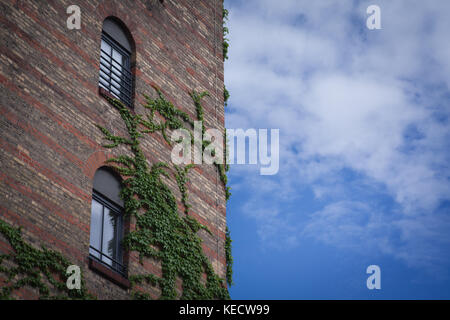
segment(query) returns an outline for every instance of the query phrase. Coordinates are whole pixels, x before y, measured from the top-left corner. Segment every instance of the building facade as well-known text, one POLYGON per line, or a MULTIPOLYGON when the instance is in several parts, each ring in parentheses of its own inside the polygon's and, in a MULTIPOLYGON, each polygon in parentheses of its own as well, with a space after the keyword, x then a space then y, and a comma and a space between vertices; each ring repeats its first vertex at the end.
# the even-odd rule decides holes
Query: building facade
MULTIPOLYGON (((81 270, 84 289, 99 299, 128 299, 133 297, 132 291, 137 290, 156 300, 162 295, 162 286, 149 281, 133 286, 129 275, 150 274, 162 278, 165 271, 158 258, 142 257, 134 250, 124 251, 120 243, 127 233, 136 229, 136 221, 123 215, 125 205, 118 195, 126 176, 108 168, 107 160, 124 154, 125 146, 105 148, 105 134, 99 126, 116 136, 129 137, 129 132, 123 118, 111 99, 121 101, 131 115, 147 114, 145 94, 157 100, 159 90, 168 102, 195 121, 199 117, 191 93, 207 91, 209 95, 202 98, 204 127, 224 130, 224 125, 222 0, 77 0, 63 1, 2 0, 0 4, 1 15, 0 126, 0 217, 3 231, 0 235, 0 283, 4 296, 22 299, 37 299, 45 290, 28 279, 21 268, 25 262, 17 260, 17 248, 29 248, 27 252, 51 252, 62 256, 81 270), (24 246, 12 230, 19 227, 24 246), (80 29, 75 26, 79 17, 80 29)), ((201 164, 188 171, 186 188, 188 192, 189 215, 209 229, 196 232, 202 240, 201 248, 219 278, 226 277, 225 235, 226 231, 226 192, 217 166, 201 164)), ((158 162, 170 163, 172 149, 159 131, 140 137, 140 146, 150 166, 158 162)), ((176 179, 162 178, 174 195, 180 216, 184 215, 186 205, 176 179)), ((176 297, 183 295, 183 278, 176 276, 176 297)), ((52 292, 57 291, 45 276, 45 266, 42 276, 52 292)), ((58 281, 66 281, 60 273, 58 281)), ((37 261, 32 267, 40 269, 37 261)))

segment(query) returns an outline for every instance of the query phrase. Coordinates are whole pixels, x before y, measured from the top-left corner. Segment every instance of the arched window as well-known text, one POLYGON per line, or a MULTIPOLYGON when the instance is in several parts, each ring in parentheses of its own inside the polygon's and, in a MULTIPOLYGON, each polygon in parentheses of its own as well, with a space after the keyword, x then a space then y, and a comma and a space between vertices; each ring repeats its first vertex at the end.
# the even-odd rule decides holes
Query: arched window
POLYGON ((124 230, 123 221, 123 202, 119 195, 121 187, 121 180, 105 166, 97 170, 94 177, 94 181, 91 213, 90 236, 90 257, 125 276, 125 268, 123 264, 123 254, 121 244, 123 237, 124 230))
POLYGON ((127 106, 132 107, 133 85, 133 77, 131 71, 131 60, 133 48, 129 34, 114 18, 109 17, 104 20, 102 32, 101 43, 100 65, 99 86, 123 102, 127 106))

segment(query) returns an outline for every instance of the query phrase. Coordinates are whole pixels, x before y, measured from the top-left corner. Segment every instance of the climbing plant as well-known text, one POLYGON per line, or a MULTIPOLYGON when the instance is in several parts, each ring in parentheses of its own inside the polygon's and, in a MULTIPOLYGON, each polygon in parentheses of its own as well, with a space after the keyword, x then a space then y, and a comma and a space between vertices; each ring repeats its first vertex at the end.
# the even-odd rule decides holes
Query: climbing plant
MULTIPOLYGON (((99 126, 109 144, 103 145, 107 148, 114 148, 120 145, 128 146, 132 155, 123 155, 107 160, 110 166, 126 177, 121 193, 124 204, 125 213, 136 218, 136 228, 124 237, 123 245, 126 250, 138 252, 141 262, 146 258, 152 258, 161 262, 162 274, 161 278, 152 274, 131 275, 130 280, 133 286, 144 282, 159 287, 161 291, 160 299, 173 299, 177 297, 175 287, 177 277, 182 278, 182 299, 228 299, 229 295, 225 284, 226 280, 218 277, 202 249, 202 241, 197 232, 202 229, 210 233, 209 229, 190 216, 186 184, 188 180, 188 173, 192 166, 174 166, 161 162, 149 164, 140 146, 140 141, 144 134, 159 132, 170 145, 165 132, 167 128, 172 129, 184 128, 190 130, 186 125, 192 126, 193 122, 188 115, 177 109, 157 90, 158 97, 154 100, 145 95, 146 102, 144 106, 150 112, 145 115, 135 115, 117 99, 109 98, 109 102, 118 110, 126 126, 128 137, 115 136, 106 128, 99 126), (181 201, 184 206, 184 212, 179 215, 176 198, 161 177, 174 178, 182 195, 181 201), (162 120, 157 122, 154 118, 156 111, 162 120), (202 280, 205 274, 206 280, 202 280)), ((195 104, 198 120, 203 121, 203 109, 200 100, 208 94, 192 92, 191 96, 195 104)), ((150 299, 148 294, 134 290, 133 294, 136 299, 150 299)), ((205 131, 204 124, 201 131, 205 131)))
POLYGON ((0 219, 0 233, 9 243, 12 248, 12 252, 7 254, 0 255, 0 272, 6 276, 5 280, 0 291, 0 299, 13 299, 13 292, 27 286, 37 289, 41 299, 92 299, 96 298, 87 292, 83 278, 81 278, 81 289, 69 289, 66 282, 69 275, 66 272, 68 267, 72 264, 58 252, 45 248, 43 245, 41 249, 35 248, 25 242, 22 237, 21 229, 12 227, 7 223, 0 219), (9 267, 7 261, 11 262, 9 267))
POLYGON ((224 104, 225 108, 228 104, 227 105, 228 101, 228 100, 230 96, 230 94, 225 85, 224 86, 224 104))
MULTIPOLYGON (((145 133, 160 132, 169 144, 165 130, 185 128, 184 122, 192 126, 193 122, 187 114, 177 109, 157 90, 158 98, 152 99, 145 95, 147 103, 143 106, 151 112, 143 116, 134 114, 118 100, 109 98, 110 103, 118 109, 127 129, 128 137, 115 136, 106 128, 98 126, 108 143, 104 147, 115 148, 121 145, 128 146, 132 155, 122 155, 107 160, 108 164, 125 177, 121 196, 124 201, 125 214, 136 217, 136 229, 125 236, 123 243, 124 249, 138 252, 141 263, 144 258, 153 258, 161 262, 162 270, 162 278, 152 274, 130 275, 132 286, 144 282, 159 286, 161 290, 161 299, 176 299, 175 283, 178 276, 182 279, 182 299, 230 299, 225 283, 232 284, 231 277, 232 273, 231 240, 227 228, 225 247, 227 267, 226 280, 218 277, 201 247, 202 240, 197 234, 200 228, 211 234, 210 230, 189 215, 188 195, 186 186, 189 171, 193 165, 171 167, 165 163, 159 162, 152 165, 148 163, 140 146, 140 140, 145 133), (174 177, 182 196, 181 201, 184 206, 184 214, 179 216, 177 202, 171 190, 163 181, 161 176, 174 177), (164 120, 157 123, 154 119, 156 111, 164 120), (207 280, 202 281, 204 274, 207 280)), ((22 238, 21 229, 12 227, 0 219, 0 232, 9 242, 14 252, 0 255, 0 270, 7 278, 0 292, 0 299, 11 299, 13 291, 28 286, 38 289, 41 299, 91 299, 95 297, 87 293, 83 278, 81 289, 68 289, 66 269, 72 264, 59 253, 44 247, 37 249, 26 243, 22 238), (9 268, 2 263, 8 260, 12 261, 15 265, 9 268)), ((202 132, 205 132, 201 100, 207 93, 192 92, 191 96, 195 104, 198 120, 202 121, 202 132)), ((218 169, 228 197, 227 182, 224 165, 215 163, 218 169)), ((135 290, 132 295, 137 299, 149 299, 149 295, 135 290)), ((208 147, 208 142, 201 147, 208 147)))
POLYGON ((232 277, 233 273, 233 261, 231 245, 232 241, 230 236, 230 232, 227 226, 226 231, 225 247, 226 263, 226 277, 227 283, 231 286, 233 283, 232 277))
MULTIPOLYGON (((229 13, 227 9, 223 8, 223 57, 224 61, 228 59, 228 52, 230 44, 228 39, 227 36, 229 34, 229 30, 227 26, 226 28, 226 23, 228 19, 228 15, 229 13)), ((223 89, 224 97, 224 105, 226 108, 230 94, 225 85, 224 86, 224 91, 223 89)))
MULTIPOLYGON (((146 103, 144 107, 150 112, 145 115, 135 115, 117 99, 107 98, 119 112, 128 132, 128 137, 116 136, 103 126, 98 126, 108 143, 104 148, 115 148, 122 145, 129 147, 130 155, 121 155, 106 161, 125 178, 121 196, 124 201, 125 214, 136 218, 136 228, 125 236, 123 242, 124 249, 138 252, 141 262, 146 258, 153 258, 161 262, 162 272, 161 278, 152 274, 130 275, 130 281, 133 287, 133 297, 137 299, 150 299, 148 294, 135 290, 136 285, 145 282, 161 288, 161 299, 176 299, 176 277, 182 278, 182 299, 230 299, 225 283, 232 284, 232 269, 231 240, 228 228, 226 230, 225 249, 226 263, 226 279, 222 279, 216 275, 210 262, 203 252, 201 238, 197 235, 201 229, 211 234, 210 230, 189 215, 188 193, 186 186, 189 171, 193 166, 171 166, 162 162, 149 164, 140 146, 140 139, 146 134, 159 132, 170 146, 171 142, 167 135, 167 130, 186 129, 185 124, 193 126, 193 121, 186 113, 176 108, 157 90, 158 96, 155 100, 145 95, 146 103), (185 211, 179 215, 176 199, 171 190, 162 179, 162 176, 175 179, 182 196, 181 200, 185 211), (156 113, 165 120, 157 122, 154 117, 156 113)), ((42 246, 39 250, 28 244, 23 240, 20 228, 15 228, 0 219, 0 232, 11 245, 13 252, 0 255, 0 272, 6 276, 0 291, 0 299, 12 299, 13 292, 27 286, 37 289, 41 299, 96 299, 87 291, 83 277, 80 289, 69 289, 66 283, 68 275, 66 272, 71 263, 58 252, 42 246)), ((204 119, 201 99, 209 94, 205 92, 199 93, 194 91, 190 94, 196 107, 197 119, 202 122, 202 133, 205 133, 204 119)), ((225 24, 228 17, 228 10, 223 9, 223 60, 228 59, 229 40, 227 36, 229 31, 225 24)), ((228 186, 226 173, 229 165, 215 162, 228 201, 231 194, 228 186)), ((224 87, 224 104, 226 105, 230 92, 224 87)), ((203 142, 202 150, 209 146, 210 142, 203 142)), ((226 158, 226 141, 223 156, 226 158)))
MULTIPOLYGON (((233 269, 232 242, 229 230, 227 226, 226 231, 225 249, 226 263, 226 275, 227 283, 231 286, 233 283, 232 279, 233 269)), ((228 18, 229 11, 223 7, 223 54, 224 60, 228 59, 228 50, 230 45, 229 40, 227 37, 229 33, 229 29, 226 25, 228 18)), ((221 179, 225 186, 226 200, 230 200, 229 199, 231 195, 230 188, 227 184, 227 178, 226 173, 229 169, 229 164, 225 160, 225 165, 218 168, 221 175, 221 179)), ((223 92, 224 96, 224 107, 228 107, 228 101, 230 97, 230 93, 224 84, 223 92)), ((224 137, 224 158, 228 160, 228 142, 225 128, 224 137)))
POLYGON ((228 59, 229 40, 227 37, 228 33, 229 35, 229 30, 227 26, 226 28, 226 22, 228 19, 228 15, 229 13, 227 9, 223 8, 223 32, 223 58, 224 60, 228 59))

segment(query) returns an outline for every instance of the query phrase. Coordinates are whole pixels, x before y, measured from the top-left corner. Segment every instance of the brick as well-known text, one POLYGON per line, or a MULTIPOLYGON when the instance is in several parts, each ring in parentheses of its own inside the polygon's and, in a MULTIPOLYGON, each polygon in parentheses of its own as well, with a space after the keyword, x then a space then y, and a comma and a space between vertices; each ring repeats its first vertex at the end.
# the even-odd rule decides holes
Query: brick
MULTIPOLYGON (((205 127, 224 130, 222 37, 222 0, 165 0, 162 6, 157 0, 151 8, 148 0, 109 0, 94 2, 88 0, 8 1, 0 2, 0 17, 2 44, 0 51, 0 85, 2 92, 0 102, 0 218, 15 226, 22 226, 24 237, 34 244, 42 244, 61 253, 83 270, 88 290, 100 299, 131 299, 130 292, 125 282, 113 275, 105 276, 95 268, 89 268, 89 235, 93 177, 96 171, 109 158, 123 153, 127 149, 108 150, 102 147, 103 135, 95 125, 100 124, 120 135, 126 135, 125 127, 118 113, 98 91, 101 28, 104 19, 112 15, 122 20, 129 30, 135 43, 132 72, 135 78, 134 111, 139 114, 145 113, 143 93, 155 97, 154 87, 159 87, 168 100, 195 119, 196 110, 189 94, 192 90, 207 91, 212 95, 204 98, 205 127), (66 7, 74 4, 81 8, 82 30, 68 30, 66 26, 66 7)), ((219 276, 224 278, 226 266, 224 249, 226 218, 225 192, 214 166, 200 165, 189 173, 190 181, 187 185, 192 216, 211 230, 212 236, 204 231, 198 231, 203 240, 203 249, 219 276)), ((145 136, 141 145, 148 160, 152 163, 159 161, 170 162, 171 148, 159 134, 145 136)), ((152 273, 161 277, 161 266, 159 262, 148 259, 141 264, 135 252, 124 256, 131 274, 152 273)), ((14 293, 18 299, 38 299, 36 289, 24 288, 14 293)), ((176 181, 166 181, 177 197, 180 212, 184 211, 176 181)), ((156 298, 161 293, 158 288, 143 284, 138 288, 156 298)), ((0 253, 9 252, 12 248, 0 237, 0 253)), ((181 295, 182 281, 177 279, 177 293, 181 295)), ((0 273, 0 286, 4 283, 0 273)), ((132 220, 129 229, 135 228, 132 220)))

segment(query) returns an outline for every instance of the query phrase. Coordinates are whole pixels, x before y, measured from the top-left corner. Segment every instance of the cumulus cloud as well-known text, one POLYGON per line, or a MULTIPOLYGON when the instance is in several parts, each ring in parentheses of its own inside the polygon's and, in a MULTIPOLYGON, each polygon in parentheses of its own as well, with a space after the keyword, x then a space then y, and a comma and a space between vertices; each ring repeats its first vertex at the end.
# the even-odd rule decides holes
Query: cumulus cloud
POLYGON ((356 249, 365 247, 398 257, 411 264, 434 263, 450 258, 444 251, 450 229, 446 201, 450 200, 450 128, 448 124, 450 93, 450 44, 448 40, 450 2, 434 1, 377 1, 381 8, 382 30, 369 31, 365 26, 367 1, 284 1, 252 0, 229 2, 231 39, 230 59, 226 64, 226 83, 232 94, 227 122, 229 128, 280 128, 280 173, 275 177, 259 177, 256 170, 232 167, 230 180, 251 187, 252 193, 242 211, 257 221, 262 241, 296 246, 303 237, 312 237, 327 244, 356 249), (316 202, 309 207, 310 212, 301 211, 296 204, 307 195, 316 202), (414 245, 418 248, 413 254, 409 251, 414 245), (381 198, 393 201, 389 206, 381 198))

